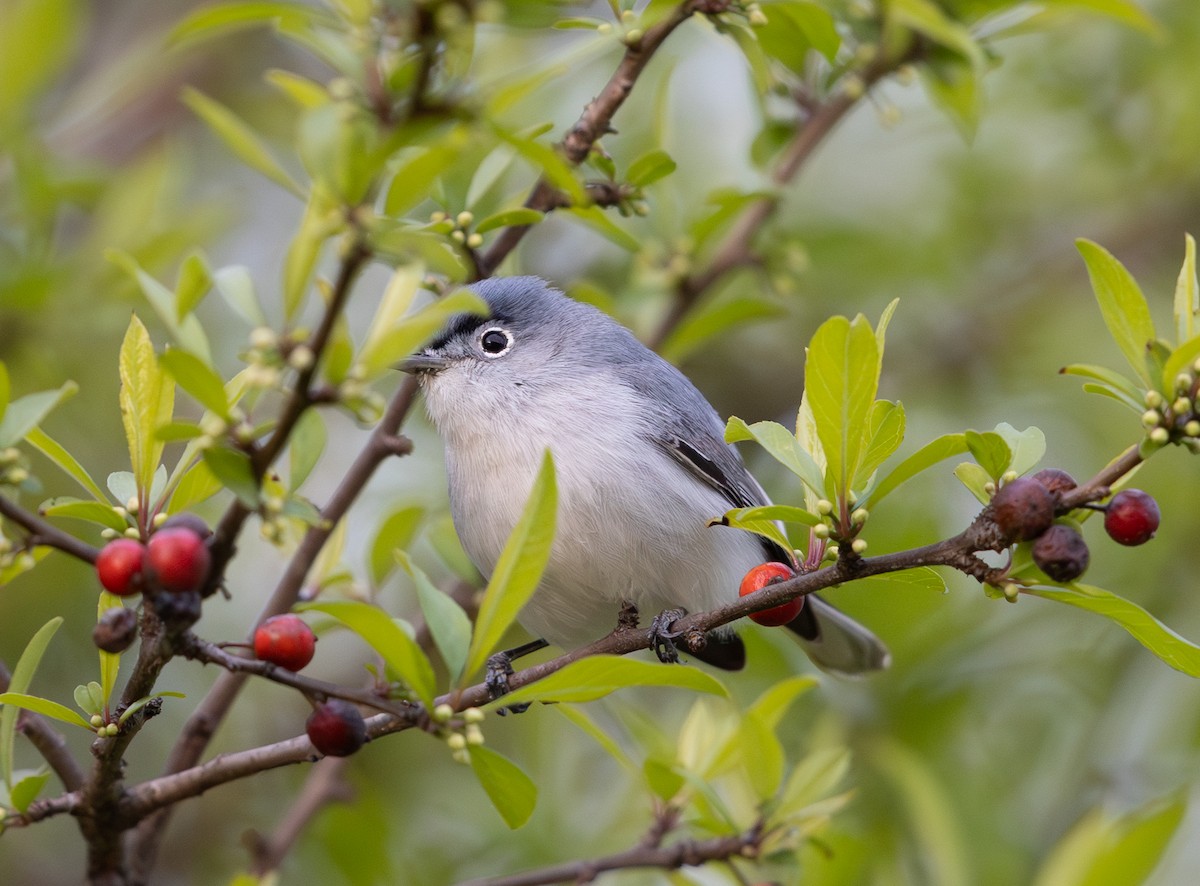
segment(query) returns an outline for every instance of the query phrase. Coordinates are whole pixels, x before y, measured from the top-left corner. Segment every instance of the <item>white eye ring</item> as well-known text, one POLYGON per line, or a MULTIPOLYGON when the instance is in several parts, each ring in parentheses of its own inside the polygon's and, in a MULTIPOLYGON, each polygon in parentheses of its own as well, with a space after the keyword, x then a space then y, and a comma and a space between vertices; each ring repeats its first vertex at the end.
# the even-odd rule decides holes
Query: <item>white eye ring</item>
POLYGON ((502 356, 510 350, 513 344, 513 335, 508 331, 500 327, 489 327, 480 334, 479 345, 485 357, 490 359, 502 356))

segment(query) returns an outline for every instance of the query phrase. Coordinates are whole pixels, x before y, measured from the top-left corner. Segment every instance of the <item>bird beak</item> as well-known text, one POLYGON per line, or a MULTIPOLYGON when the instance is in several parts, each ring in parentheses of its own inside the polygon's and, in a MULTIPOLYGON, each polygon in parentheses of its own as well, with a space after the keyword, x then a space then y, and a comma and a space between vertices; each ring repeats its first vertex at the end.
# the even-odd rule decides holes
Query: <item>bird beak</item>
POLYGON ((400 362, 397 366, 401 371, 412 374, 436 373, 446 368, 448 361, 443 357, 435 354, 425 353, 418 353, 400 362))

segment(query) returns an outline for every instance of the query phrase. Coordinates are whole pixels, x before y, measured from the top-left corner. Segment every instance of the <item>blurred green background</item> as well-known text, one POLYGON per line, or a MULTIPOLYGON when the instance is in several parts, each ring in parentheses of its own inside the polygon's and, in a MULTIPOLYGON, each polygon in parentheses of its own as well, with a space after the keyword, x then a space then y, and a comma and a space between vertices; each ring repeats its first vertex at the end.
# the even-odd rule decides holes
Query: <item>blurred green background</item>
MULTIPOLYGON (((1006 40, 1001 62, 985 79, 982 124, 968 143, 916 84, 886 83, 831 135, 795 183, 762 245, 785 259, 773 318, 723 334, 687 356, 683 366, 723 414, 792 423, 799 399, 805 341, 825 316, 863 312, 874 320, 893 297, 901 301, 889 333, 881 395, 904 401, 910 426, 904 453, 940 433, 1007 423, 1043 428, 1049 444, 1045 463, 1087 477, 1140 434, 1135 418, 1056 372, 1070 361, 1120 365, 1099 318, 1073 238, 1086 236, 1108 247, 1139 279, 1161 325, 1167 324, 1186 232, 1200 232, 1200 20, 1193 0, 1146 0, 1163 27, 1159 40, 1101 18, 1073 16, 1046 32, 1006 40)), ((1089 614, 1028 598, 1011 607, 952 575, 947 596, 878 582, 830 595, 878 632, 894 650, 891 671, 856 683, 827 678, 787 719, 790 749, 842 741, 854 748, 854 801, 808 855, 804 883, 1026 883, 1079 819, 1098 807, 1117 813, 1177 790, 1195 796, 1200 752, 1200 685, 1163 665, 1118 628, 1089 614)), ((182 51, 164 50, 164 35, 190 5, 42 0, 56 20, 33 52, 0 51, 0 352, 18 394, 77 379, 82 392, 46 424, 98 476, 127 467, 117 407, 116 352, 131 309, 146 313, 133 286, 102 254, 113 246, 168 280, 188 247, 202 244, 215 264, 246 264, 267 297, 277 299, 279 268, 302 206, 235 162, 178 99, 185 83, 220 98, 287 148, 290 122, 261 73, 274 66, 326 78, 319 64, 259 30, 182 51)), ((648 806, 616 764, 551 708, 487 724, 488 741, 521 763, 542 788, 534 820, 515 834, 506 830, 465 768, 452 764, 443 744, 409 733, 371 744, 348 767, 358 800, 322 814, 284 868, 284 882, 441 883, 623 849, 649 825, 648 806)), ((570 290, 615 292, 619 316, 645 334, 680 227, 716 185, 753 186, 759 175, 747 157, 758 125, 743 57, 731 42, 697 20, 680 29, 655 60, 604 145, 626 163, 661 139, 680 167, 652 193, 650 216, 619 221, 647 246, 632 256, 564 218, 539 226, 504 270, 543 274, 570 290)), ((1134 599, 1185 636, 1200 640, 1198 465, 1180 450, 1154 459, 1135 483, 1159 497, 1164 527, 1145 549, 1116 549, 1093 524, 1090 581, 1134 599)), ((178 809, 155 883, 222 883, 245 864, 244 832, 272 830, 307 772, 298 766, 214 790, 178 809)), ((94 678, 95 581, 85 568, 55 559, 0 591, 0 657, 12 665, 32 632, 56 612, 67 617, 34 690, 67 702, 73 685, 94 678)), ((891 498, 874 514, 867 534, 873 553, 915 546, 958 532, 978 506, 950 474, 951 462, 891 498)), ((386 467, 351 516, 347 563, 361 572, 362 550, 382 511, 401 497, 443 507, 440 446, 421 418, 413 419, 416 455, 386 467)), ((77 882, 83 853, 74 822, 62 817, 0 838, 5 882, 77 882)), ((285 559, 249 537, 231 574, 232 601, 210 603, 198 630, 210 639, 240 639, 285 559)), ((307 706, 278 686, 251 685, 212 748, 233 750, 298 734, 307 706)), ((492 75, 569 56, 589 35, 493 27, 480 39, 480 72, 492 75)), ((613 50, 588 53, 529 102, 528 125, 552 120, 561 134, 611 72, 613 50)), ((176 661, 160 688, 187 691, 136 742, 130 777, 153 776, 188 710, 216 673, 176 661)), ((785 673, 810 667, 786 638, 748 627, 753 667, 731 681, 743 703, 785 673)), ((1200 864, 1200 816, 1189 812, 1150 883, 1190 885, 1200 864)), ((598 718, 651 716, 669 733, 694 699, 661 692, 598 703, 598 718)), ((333 418, 333 441, 309 492, 320 502, 366 434, 350 421, 333 418)), ((332 637, 319 648, 314 675, 359 681, 361 650, 332 637)), ((750 452, 752 466, 777 501, 800 494, 774 465, 750 452)), ((361 329, 387 274, 376 270, 358 287, 351 320, 361 329)), ((244 344, 244 327, 211 336, 229 362, 244 344)), ((740 273, 721 296, 766 284, 758 274, 740 273)), ((212 299, 199 310, 209 330, 221 329, 220 306, 212 299)), ((411 590, 397 583, 385 598, 411 610, 411 590)), ((651 884, 662 877, 625 874, 604 882, 651 884)), ((35 461, 52 494, 59 479, 35 461)), ((37 765, 24 746, 18 764, 37 765)))

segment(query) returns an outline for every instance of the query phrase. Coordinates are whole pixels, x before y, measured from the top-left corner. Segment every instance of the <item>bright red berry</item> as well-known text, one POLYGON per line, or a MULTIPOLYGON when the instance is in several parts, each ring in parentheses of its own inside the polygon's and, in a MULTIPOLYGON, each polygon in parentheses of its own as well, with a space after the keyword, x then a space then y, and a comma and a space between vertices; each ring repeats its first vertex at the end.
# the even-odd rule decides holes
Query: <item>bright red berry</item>
POLYGON ((360 749, 366 740, 366 726, 363 716, 353 704, 342 699, 332 698, 316 706, 306 723, 306 732, 314 747, 321 753, 327 756, 341 757, 348 756, 360 749))
POLYGON ((1022 477, 1007 483, 996 492, 991 502, 993 519, 1007 541, 1032 540, 1047 530, 1053 522, 1055 505, 1052 495, 1042 483, 1032 478, 1022 477))
MULTIPOLYGON (((793 577, 794 572, 787 564, 772 562, 758 565, 752 569, 743 577, 739 590, 739 595, 744 596, 759 590, 767 586, 793 577)), ((749 618, 759 624, 766 626, 780 626, 789 623, 799 614, 804 604, 804 597, 800 596, 780 606, 749 614, 749 618)))
POLYGON ((1115 494, 1107 505, 1104 522, 1105 528, 1112 539, 1123 545, 1132 546, 1141 545, 1153 537, 1160 523, 1160 510, 1154 498, 1144 491, 1136 489, 1124 489, 1115 494))
POLYGON ((283 614, 266 619, 255 631, 253 641, 255 656, 262 661, 267 661, 291 671, 299 671, 310 662, 314 654, 316 638, 311 628, 296 614, 283 614))
POLYGON ((138 541, 127 538, 119 538, 109 542, 100 552, 95 563, 100 582, 107 591, 122 597, 140 592, 143 584, 143 574, 147 559, 147 549, 138 541))
POLYGON ((152 535, 147 545, 147 557, 150 570, 161 587, 166 590, 179 592, 195 590, 201 586, 209 571, 211 556, 202 538, 193 530, 183 527, 162 529, 152 535))

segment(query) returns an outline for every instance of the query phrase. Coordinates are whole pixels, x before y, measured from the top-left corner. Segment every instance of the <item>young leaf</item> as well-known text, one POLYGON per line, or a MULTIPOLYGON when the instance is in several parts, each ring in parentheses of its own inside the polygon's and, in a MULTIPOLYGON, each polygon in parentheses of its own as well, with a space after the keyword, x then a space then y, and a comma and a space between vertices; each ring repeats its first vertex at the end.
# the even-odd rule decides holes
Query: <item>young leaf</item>
POLYGON ((779 820, 785 820, 824 798, 841 782, 849 768, 851 752, 843 747, 829 747, 816 750, 804 757, 794 768, 781 793, 779 802, 772 817, 779 820))
POLYGON ((210 366, 198 357, 186 351, 172 348, 168 348, 159 358, 160 363, 179 385, 201 405, 219 417, 228 418, 229 405, 226 399, 224 382, 210 366))
POLYGON ((1075 242, 1087 266, 1091 283, 1105 323, 1114 340, 1137 375, 1147 387, 1154 387, 1154 378, 1149 370, 1147 352, 1156 337, 1147 302, 1136 281, 1116 258, 1097 244, 1081 238, 1075 242))
MULTIPOLYGON (((30 639, 12 671, 9 683, 9 693, 24 694, 31 684, 33 677, 50 641, 63 622, 63 617, 54 617, 43 626, 30 639)), ((18 711, 13 707, 5 707, 0 710, 0 774, 3 778, 5 785, 11 789, 12 785, 14 743, 18 711)))
POLYGON ((1083 584, 1074 584, 1069 587, 1032 587, 1023 589, 1025 593, 1053 600, 1090 611, 1109 619, 1129 632, 1138 642, 1171 667, 1193 677, 1200 677, 1200 647, 1177 634, 1137 604, 1101 588, 1083 584))
POLYGON ((547 450, 521 517, 511 533, 497 562, 483 597, 463 675, 468 678, 482 667, 537 587, 549 559, 555 531, 557 508, 557 489, 553 459, 547 450))
POLYGON ((983 504, 987 504, 991 498, 986 488, 988 482, 993 482, 994 478, 986 469, 974 462, 966 462, 955 467, 954 474, 975 497, 983 504))
POLYGON ((426 515, 426 508, 420 505, 404 504, 389 514, 381 524, 370 547, 368 559, 368 573, 372 583, 377 586, 382 583, 396 566, 398 554, 406 550, 412 542, 426 515))
POLYGON ((458 681, 465 663, 470 643, 472 630, 470 619, 460 606, 448 595, 437 589, 404 551, 395 551, 395 558, 411 576, 417 589, 420 606, 431 635, 446 666, 452 684, 458 681))
POLYGON ((544 212, 527 208, 518 208, 497 213, 483 219, 475 227, 475 232, 482 234, 501 227, 524 227, 537 224, 544 218, 544 212))
POLYGON ((43 391, 21 397, 14 401, 9 402, 3 418, 0 422, 0 448, 12 446, 24 439, 46 416, 49 412, 78 391, 78 386, 73 382, 67 381, 57 390, 43 391))
POLYGON ((1004 473, 1008 470, 1012 460, 1012 452, 1002 436, 996 433, 990 432, 980 433, 969 429, 965 434, 968 448, 977 463, 992 480, 999 482, 1004 473))
POLYGON ((319 611, 336 619, 356 633, 378 653, 392 670, 408 685, 428 709, 432 708, 435 680, 434 672, 428 658, 408 633, 403 629, 382 609, 377 606, 357 601, 320 601, 297 606, 300 611, 319 611))
POLYGON ((431 304, 411 315, 402 319, 378 335, 373 335, 363 347, 358 357, 358 363, 365 367, 367 379, 373 377, 415 351, 446 326, 447 319, 459 313, 486 314, 487 306, 478 296, 468 290, 460 290, 431 304))
POLYGON ((212 275, 202 254, 198 252, 192 252, 185 258, 180 267, 175 289, 175 298, 176 320, 181 324, 191 314, 213 285, 212 275))
POLYGON ((167 511, 172 514, 191 510, 194 506, 220 492, 223 487, 221 482, 206 463, 202 460, 198 460, 182 475, 172 494, 167 511))
MULTIPOLYGON (((98 649, 101 681, 100 682, 105 707, 109 704, 118 675, 121 654, 98 649)), ((102 591, 98 597, 97 618, 98 622, 112 608, 124 608, 121 598, 106 591, 102 591)))
POLYGON ((993 431, 1003 438, 1011 452, 1011 460, 1008 469, 1015 472, 1019 475, 1024 474, 1041 461, 1046 449, 1045 435, 1039 428, 1032 426, 1023 431, 1018 431, 1011 425, 1005 422, 1000 422, 993 431))
POLYGON ((669 686, 722 696, 727 695, 726 689, 715 677, 697 668, 682 667, 612 655, 595 655, 571 663, 549 676, 515 690, 490 704, 498 707, 527 702, 584 702, 594 700, 631 686, 669 686))
POLYGON ((211 447, 204 450, 202 458, 214 477, 248 507, 257 508, 259 491, 249 456, 243 452, 223 447, 211 447))
POLYGON ((834 317, 821 325, 810 342, 805 370, 805 390, 827 462, 828 475, 832 477, 838 496, 847 495, 867 447, 868 418, 875 398, 880 369, 878 343, 874 332, 864 316, 860 315, 852 322, 844 317, 834 317))
POLYGON ((338 229, 340 223, 337 217, 329 212, 323 189, 315 187, 305 208, 298 230, 290 242, 284 263, 283 284, 284 317, 288 322, 292 322, 304 304, 311 278, 325 240, 338 229))
POLYGON ((11 384, 8 372, 4 363, 0 360, 0 425, 2 423, 11 398, 11 384))
POLYGON ((50 776, 49 770, 30 774, 15 781, 10 790, 10 800, 14 808, 21 813, 25 813, 30 805, 42 791, 50 776))
POLYGON ((634 160, 629 167, 626 176, 628 183, 636 187, 645 187, 671 174, 677 167, 676 162, 664 151, 660 149, 655 149, 634 160))
POLYGON ((256 133, 234 113, 222 104, 189 87, 183 91, 182 99, 221 139, 242 162, 278 184, 298 197, 304 197, 304 191, 282 167, 256 133))
POLYGON ((598 725, 578 706, 567 704, 557 704, 550 709, 559 713, 600 745, 606 752, 629 772, 634 773, 638 771, 638 767, 630 757, 611 736, 598 725))
POLYGON ((1181 344, 1190 340, 1197 334, 1196 323, 1196 316, 1200 311, 1200 282, 1197 278, 1196 255, 1196 243, 1192 235, 1187 234, 1185 240, 1185 259, 1177 281, 1174 302, 1174 315, 1177 332, 1177 342, 1181 344))
POLYGON ((678 364, 715 336, 745 323, 779 316, 783 312, 779 306, 755 298, 741 298, 732 302, 708 303, 689 310, 682 320, 663 343, 660 349, 661 355, 670 362, 678 364))
POLYGON ((35 427, 26 434, 25 440, 83 486, 98 501, 105 501, 105 494, 78 461, 60 444, 39 428, 35 427))
POLYGON ((234 265, 218 269, 213 275, 213 282, 218 292, 233 311, 252 326, 268 326, 268 320, 259 302, 252 276, 246 266, 234 265))
POLYGON ((12 710, 15 717, 15 708, 22 708, 69 724, 78 726, 90 732, 94 731, 88 721, 75 711, 59 703, 47 699, 10 691, 0 694, 0 705, 5 706, 1 713, 5 710, 12 710))
POLYGON ((143 269, 133 256, 117 250, 110 250, 105 253, 107 259, 127 272, 136 282, 152 308, 166 327, 171 336, 184 348, 208 363, 212 360, 209 341, 197 318, 191 315, 179 316, 175 294, 143 269))
POLYGON ((909 479, 949 457, 967 452, 966 436, 962 433, 954 433, 941 436, 926 444, 893 468, 887 476, 878 482, 866 499, 865 507, 873 508, 885 497, 909 479))
POLYGON ((608 213, 596 205, 573 205, 566 210, 569 214, 594 231, 625 250, 634 253, 641 249, 643 245, 637 238, 615 223, 608 213))
POLYGON ((87 501, 60 496, 43 504, 39 510, 46 516, 73 518, 88 521, 121 532, 129 527, 128 522, 115 511, 112 506, 98 501, 87 501))
POLYGON ((489 798, 508 826, 513 829, 519 828, 528 821, 536 804, 537 790, 531 779, 515 764, 502 755, 482 745, 468 746, 472 769, 489 798))
POLYGON ((299 27, 311 23, 331 23, 328 14, 291 2, 270 2, 266 0, 240 0, 236 2, 219 3, 194 10, 177 25, 168 36, 167 45, 177 48, 234 31, 262 25, 290 23, 299 27))
POLYGON ((793 434, 779 423, 763 421, 748 426, 741 418, 731 417, 726 424, 725 440, 730 443, 754 440, 772 456, 798 477, 818 496, 824 496, 824 484, 822 472, 810 454, 802 448, 793 434))
POLYGON ((144 504, 149 504, 148 497, 164 445, 154 434, 159 425, 168 423, 172 417, 174 398, 174 383, 161 371, 148 332, 137 316, 133 315, 121 348, 119 362, 121 384, 120 405, 138 494, 144 504))
POLYGON ((853 488, 858 489, 863 488, 880 465, 898 449, 904 438, 906 418, 902 404, 878 399, 872 406, 868 424, 869 443, 853 482, 853 488))
POLYGON ((308 409, 298 420, 289 441, 289 455, 288 490, 294 492, 304 483, 319 460, 325 448, 327 437, 325 422, 320 412, 314 409, 308 409))

